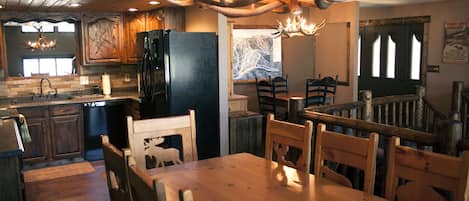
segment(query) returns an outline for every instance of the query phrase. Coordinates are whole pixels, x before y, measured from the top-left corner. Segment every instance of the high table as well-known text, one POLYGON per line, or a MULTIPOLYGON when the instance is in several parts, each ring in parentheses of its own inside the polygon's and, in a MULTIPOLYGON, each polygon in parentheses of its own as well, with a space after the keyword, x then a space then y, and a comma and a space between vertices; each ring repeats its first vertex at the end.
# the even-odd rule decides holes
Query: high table
POLYGON ((204 160, 185 163, 181 165, 152 169, 146 172, 154 179, 158 179, 165 184, 166 194, 168 201, 178 201, 178 189, 188 189, 192 190, 195 201, 308 201, 384 201, 385 199, 360 191, 333 183, 333 182, 323 178, 318 178, 311 174, 308 174, 250 154, 244 153, 231 155, 204 160))

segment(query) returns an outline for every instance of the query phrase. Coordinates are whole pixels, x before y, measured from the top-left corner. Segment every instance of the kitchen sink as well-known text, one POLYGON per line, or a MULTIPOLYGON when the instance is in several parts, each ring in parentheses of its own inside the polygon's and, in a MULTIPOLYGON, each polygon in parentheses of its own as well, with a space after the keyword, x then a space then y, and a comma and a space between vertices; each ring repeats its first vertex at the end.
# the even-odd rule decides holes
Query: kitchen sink
POLYGON ((11 105, 22 104, 38 102, 60 101, 64 100, 68 100, 72 99, 72 96, 68 95, 58 95, 54 96, 45 96, 41 97, 37 96, 32 96, 18 97, 10 99, 10 101, 9 101, 11 105))

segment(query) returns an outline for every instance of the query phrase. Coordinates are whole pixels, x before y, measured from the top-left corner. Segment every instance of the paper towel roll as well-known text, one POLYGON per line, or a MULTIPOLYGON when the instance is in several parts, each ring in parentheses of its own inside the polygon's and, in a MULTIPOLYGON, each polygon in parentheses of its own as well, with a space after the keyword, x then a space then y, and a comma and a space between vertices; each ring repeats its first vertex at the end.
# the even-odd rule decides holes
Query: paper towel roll
POLYGON ((106 95, 110 95, 111 93, 111 88, 110 75, 108 74, 103 74, 102 77, 102 84, 103 94, 106 95))

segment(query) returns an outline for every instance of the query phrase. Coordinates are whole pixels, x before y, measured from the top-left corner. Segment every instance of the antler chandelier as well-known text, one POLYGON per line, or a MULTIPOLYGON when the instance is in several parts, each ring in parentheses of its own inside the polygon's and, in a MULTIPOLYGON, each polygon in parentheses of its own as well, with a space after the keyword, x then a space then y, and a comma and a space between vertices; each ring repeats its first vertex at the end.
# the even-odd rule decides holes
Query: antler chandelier
POLYGON ((286 25, 283 25, 280 21, 278 25, 277 31, 273 33, 274 37, 284 36, 288 37, 297 36, 315 36, 319 30, 323 28, 325 25, 325 20, 323 20, 320 24, 316 24, 312 23, 311 24, 307 24, 306 19, 304 18, 300 15, 293 15, 291 19, 290 16, 287 20, 286 25))
POLYGON ((205 8, 208 8, 216 11, 228 17, 246 17, 259 15, 270 11, 278 13, 288 13, 297 11, 301 7, 313 7, 315 6, 321 9, 326 9, 332 4, 338 2, 342 2, 345 0, 167 0, 171 3, 181 6, 188 6, 192 5, 197 4, 205 8))
POLYGON ((43 36, 42 27, 41 25, 34 26, 34 28, 36 28, 38 32, 38 36, 36 40, 37 41, 28 41, 26 44, 26 48, 33 50, 43 50, 52 49, 56 47, 56 40, 50 40, 52 41, 47 40, 45 36, 43 36))

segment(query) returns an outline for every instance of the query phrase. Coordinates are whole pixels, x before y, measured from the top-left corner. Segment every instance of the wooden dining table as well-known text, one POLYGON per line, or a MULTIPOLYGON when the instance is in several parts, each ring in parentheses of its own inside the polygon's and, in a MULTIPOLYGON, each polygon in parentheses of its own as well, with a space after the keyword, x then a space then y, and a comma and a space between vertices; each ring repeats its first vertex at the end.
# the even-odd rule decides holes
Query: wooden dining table
POLYGON ((284 93, 276 94, 276 99, 282 101, 286 101, 287 103, 290 99, 291 98, 305 99, 305 94, 304 92, 300 93, 301 92, 291 92, 287 93, 284 93))
POLYGON ((378 197, 365 192, 342 186, 324 178, 319 178, 314 175, 281 165, 275 162, 246 153, 242 153, 186 163, 185 164, 147 170, 147 172, 153 179, 157 179, 165 184, 166 197, 168 201, 178 201, 178 190, 183 189, 188 189, 192 190, 195 201, 303 201, 384 201, 384 198, 378 197))

